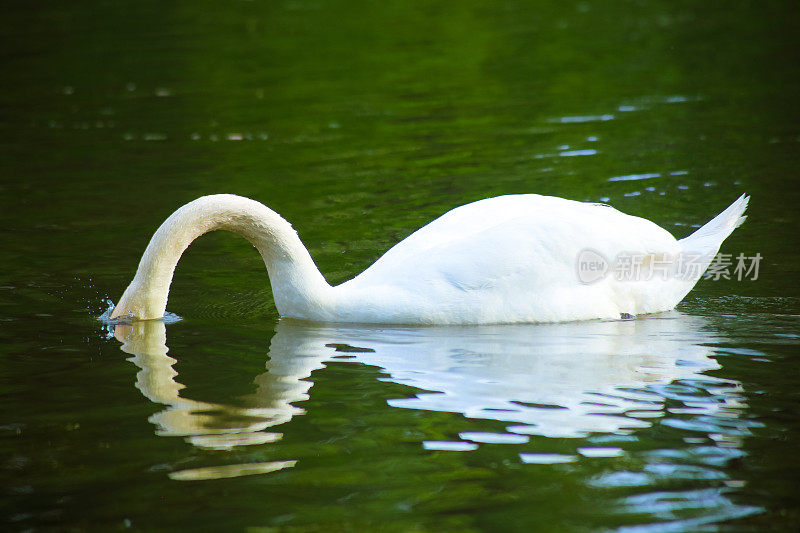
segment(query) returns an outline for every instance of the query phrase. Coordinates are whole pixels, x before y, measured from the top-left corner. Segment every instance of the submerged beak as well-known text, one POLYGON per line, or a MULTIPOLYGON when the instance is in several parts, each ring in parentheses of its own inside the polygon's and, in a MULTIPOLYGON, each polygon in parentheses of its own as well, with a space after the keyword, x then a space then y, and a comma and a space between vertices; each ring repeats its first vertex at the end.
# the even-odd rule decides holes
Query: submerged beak
POLYGON ((130 297, 128 294, 132 292, 130 286, 126 288, 119 301, 115 306, 109 316, 110 320, 128 319, 133 320, 137 319, 138 314, 133 308, 132 302, 136 299, 130 297))
POLYGON ((115 320, 127 316, 131 316, 131 312, 127 311, 126 300, 125 295, 123 295, 110 314, 108 319, 115 320))

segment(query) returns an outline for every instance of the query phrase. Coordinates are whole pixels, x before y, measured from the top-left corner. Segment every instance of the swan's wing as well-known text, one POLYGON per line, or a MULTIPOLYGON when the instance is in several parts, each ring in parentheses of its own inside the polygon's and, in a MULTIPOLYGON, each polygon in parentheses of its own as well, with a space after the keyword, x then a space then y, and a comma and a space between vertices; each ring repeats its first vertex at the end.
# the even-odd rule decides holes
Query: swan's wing
POLYGON ((367 284, 419 284, 423 279, 439 281, 443 279, 458 288, 483 288, 496 284, 502 279, 537 275, 542 279, 563 278, 568 284, 576 281, 575 268, 578 255, 588 248, 611 260, 621 252, 634 254, 673 253, 677 252, 677 242, 671 234, 648 220, 624 214, 611 207, 537 195, 515 195, 487 199, 457 208, 428 224, 391 249, 375 263, 352 281, 367 284))
POLYGON ((618 318, 622 312, 633 314, 665 310, 675 306, 666 282, 635 282, 616 279, 613 273, 591 284, 583 283, 578 275, 577 262, 582 251, 589 250, 601 255, 612 265, 619 253, 642 257, 651 254, 673 255, 680 248, 673 236, 650 221, 624 214, 610 207, 534 195, 495 198, 467 205, 450 212, 419 230, 393 248, 361 274, 341 286, 354 306, 374 307, 397 315, 397 320, 420 320, 435 323, 458 323, 540 321, 558 321, 601 317, 618 318))

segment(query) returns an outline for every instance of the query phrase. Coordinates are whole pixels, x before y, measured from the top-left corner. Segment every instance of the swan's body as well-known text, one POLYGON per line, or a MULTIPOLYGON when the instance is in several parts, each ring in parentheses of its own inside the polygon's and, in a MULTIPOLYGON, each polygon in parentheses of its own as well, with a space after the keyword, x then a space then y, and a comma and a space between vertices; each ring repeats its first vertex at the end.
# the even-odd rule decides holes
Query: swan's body
POLYGON ((194 239, 210 230, 223 229, 244 235, 260 252, 268 269, 276 306, 281 316, 315 321, 414 324, 470 324, 548 322, 608 318, 665 311, 673 308, 688 293, 708 266, 725 238, 742 222, 748 198, 744 195, 694 234, 680 241, 651 221, 621 213, 612 207, 532 194, 490 198, 455 208, 401 241, 358 276, 334 288, 326 282, 290 224, 273 211, 256 201, 232 195, 204 196, 180 208, 161 225, 145 251, 135 276, 110 318, 155 319, 163 317, 173 273, 181 254, 194 239), (588 250, 591 258, 603 257, 612 271, 586 284, 578 275, 578 259, 588 250), (631 272, 614 275, 614 259, 631 257, 631 272), (689 272, 682 271, 687 256, 694 262, 689 272))

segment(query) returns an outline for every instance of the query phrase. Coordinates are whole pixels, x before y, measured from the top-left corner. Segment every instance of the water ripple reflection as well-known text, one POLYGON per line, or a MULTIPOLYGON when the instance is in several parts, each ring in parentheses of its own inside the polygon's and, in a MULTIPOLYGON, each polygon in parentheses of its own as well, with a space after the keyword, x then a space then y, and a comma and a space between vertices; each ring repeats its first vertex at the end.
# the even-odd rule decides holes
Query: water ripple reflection
MULTIPOLYGON (((276 430, 306 412, 299 406, 312 395, 313 373, 331 362, 366 365, 382 369, 380 380, 413 387, 417 392, 409 397, 385 399, 389 406, 401 409, 459 414, 465 417, 463 431, 419 439, 419 446, 431 454, 472 454, 490 446, 510 449, 525 468, 558 468, 577 464, 586 469, 585 484, 597 490, 623 491, 618 500, 619 514, 650 518, 664 527, 694 526, 758 511, 733 504, 727 494, 743 482, 730 477, 726 467, 744 455, 741 444, 756 423, 740 416, 746 407, 741 383, 712 375, 719 367, 713 346, 722 340, 702 319, 675 312, 644 319, 563 324, 424 328, 310 324, 280 320, 270 344, 266 371, 255 378, 256 392, 241 398, 239 407, 185 399, 166 346, 165 324, 154 321, 116 326, 115 335, 140 369, 135 386, 151 401, 168 406, 149 418, 161 436, 182 436, 195 446, 223 451, 254 445, 275 445, 284 435, 276 430), (493 430, 477 430, 468 420, 492 421, 493 430), (504 425, 505 431, 497 431, 496 421, 504 425)), ((304 460, 303 456, 172 471, 170 478, 183 481, 268 473, 292 467, 304 460)))
POLYGON ((402 328, 313 325, 284 320, 279 323, 270 347, 267 371, 254 379, 259 390, 247 400, 252 407, 238 409, 182 398, 173 367, 175 360, 167 356, 166 331, 162 322, 146 322, 117 326, 115 334, 140 370, 136 385, 147 398, 170 407, 151 418, 163 435, 191 436, 196 445, 227 448, 250 441, 240 436, 287 422, 304 410, 292 404, 308 398, 309 375, 330 360, 352 361, 381 368, 390 375, 385 380, 425 390, 413 397, 387 399, 390 406, 461 414, 465 417, 506 421, 509 434, 577 438, 599 433, 623 435, 652 425, 657 418, 662 425, 731 437, 748 435, 748 423, 737 418, 741 403, 741 384, 703 374, 720 368, 707 344, 715 340, 714 334, 705 330, 700 319, 674 313, 637 321, 601 321, 572 324, 489 326, 462 328, 402 328), (239 435, 235 440, 225 437, 216 442, 210 435, 239 435), (237 426, 225 422, 225 418, 237 419, 237 426), (349 347, 342 356, 340 346, 349 347))

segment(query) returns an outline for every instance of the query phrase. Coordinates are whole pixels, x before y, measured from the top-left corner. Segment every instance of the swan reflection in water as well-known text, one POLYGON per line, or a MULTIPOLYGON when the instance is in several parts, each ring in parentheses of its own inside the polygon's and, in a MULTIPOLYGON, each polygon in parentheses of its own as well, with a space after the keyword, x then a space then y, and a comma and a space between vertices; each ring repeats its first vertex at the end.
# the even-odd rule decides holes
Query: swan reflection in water
MULTIPOLYGON (((700 318, 672 312, 648 318, 622 321, 599 321, 555 324, 452 327, 401 327, 313 324, 281 319, 270 344, 266 371, 255 378, 257 390, 236 407, 184 398, 173 365, 177 361, 167 355, 165 324, 160 321, 144 321, 117 326, 114 333, 139 369, 136 386, 149 400, 168 406, 150 418, 159 435, 184 437, 195 446, 217 449, 272 442, 282 438, 277 428, 303 412, 301 403, 309 398, 313 373, 330 361, 349 361, 381 368, 387 376, 380 379, 424 390, 413 397, 387 400, 393 407, 459 413, 467 417, 508 422, 506 434, 463 433, 459 442, 444 444, 440 449, 473 449, 481 442, 522 443, 532 436, 581 438, 594 434, 625 434, 650 426, 653 420, 681 412, 737 418, 742 407, 740 383, 707 375, 719 367, 709 346, 720 340, 700 318)), ((173 472, 177 479, 231 476, 271 471, 295 465, 295 460, 173 472)), ((743 433, 711 425, 700 429, 713 438, 737 440, 743 433)), ((519 454, 527 462, 548 462, 547 455, 519 454)))

